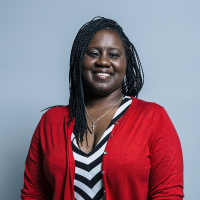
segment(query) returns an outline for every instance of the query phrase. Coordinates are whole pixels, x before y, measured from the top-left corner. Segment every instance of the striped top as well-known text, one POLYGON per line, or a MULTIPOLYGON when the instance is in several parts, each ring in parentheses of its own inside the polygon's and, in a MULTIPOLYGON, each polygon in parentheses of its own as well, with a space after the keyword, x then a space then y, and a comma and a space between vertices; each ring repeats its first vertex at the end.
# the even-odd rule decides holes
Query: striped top
POLYGON ((75 138, 74 140, 75 136, 72 132, 72 148, 75 161, 75 174, 74 185, 75 199, 78 200, 105 200, 104 190, 102 176, 101 168, 102 166, 102 159, 104 152, 109 136, 114 127, 114 122, 118 120, 122 117, 129 107, 132 101, 131 97, 125 96, 122 101, 115 114, 109 125, 96 146, 94 148, 89 154, 87 154, 80 150, 80 149, 77 144, 75 138))

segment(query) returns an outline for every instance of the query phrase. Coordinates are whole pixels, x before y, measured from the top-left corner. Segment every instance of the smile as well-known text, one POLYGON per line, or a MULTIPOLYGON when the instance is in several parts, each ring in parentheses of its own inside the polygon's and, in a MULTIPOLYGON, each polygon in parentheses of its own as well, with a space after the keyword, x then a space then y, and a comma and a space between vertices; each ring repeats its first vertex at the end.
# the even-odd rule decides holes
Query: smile
POLYGON ((95 73, 95 75, 100 76, 112 76, 110 74, 106 73, 95 73))

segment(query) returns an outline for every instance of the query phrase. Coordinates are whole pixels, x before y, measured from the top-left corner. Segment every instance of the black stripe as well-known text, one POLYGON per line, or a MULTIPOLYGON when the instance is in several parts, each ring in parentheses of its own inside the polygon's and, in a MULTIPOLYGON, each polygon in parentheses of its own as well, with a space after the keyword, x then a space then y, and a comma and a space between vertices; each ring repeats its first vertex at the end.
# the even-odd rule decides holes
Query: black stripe
POLYGON ((98 200, 102 198, 104 194, 103 195, 104 188, 101 188, 98 193, 94 196, 93 200, 98 200))
POLYGON ((108 134, 102 141, 97 144, 97 146, 95 146, 93 150, 89 153, 88 154, 84 152, 79 149, 78 149, 76 145, 74 145, 73 141, 72 144, 72 150, 76 153, 80 155, 85 157, 89 157, 99 150, 107 141, 109 137, 110 133, 108 133, 108 134))
POLYGON ((123 116, 130 106, 129 104, 125 109, 112 120, 114 124, 115 121, 117 121, 123 116))
POLYGON ((77 180, 83 183, 89 187, 91 190, 93 188, 96 183, 100 180, 101 180, 102 176, 101 172, 97 173, 91 180, 89 180, 86 178, 78 174, 75 174, 75 180, 77 180))
POLYGON ((108 135, 103 139, 102 140, 102 141, 97 144, 92 151, 87 155, 89 155, 88 158, 90 156, 99 150, 108 140, 110 133, 108 133, 108 135))
POLYGON ((76 160, 75 161, 75 166, 80 168, 89 172, 90 171, 95 167, 101 163, 102 161, 102 159, 103 155, 102 155, 99 157, 91 163, 88 165, 83 163, 76 160))
POLYGON ((88 200, 92 200, 92 198, 82 190, 78 187, 74 185, 74 191, 76 191, 79 195, 83 197, 83 199, 88 200))
POLYGON ((75 191, 81 196, 82 196, 83 199, 88 200, 98 200, 102 198, 103 196, 103 192, 104 188, 101 188, 94 197, 93 199, 87 194, 82 190, 76 186, 74 186, 74 191, 75 191))
MULTIPOLYGON (((129 104, 122 112, 121 110, 121 114, 120 112, 116 117, 111 120, 110 124, 109 124, 107 129, 111 127, 114 123, 115 122, 121 118, 128 109, 130 106, 129 104)), ((133 99, 125 98, 124 98, 120 105, 118 109, 126 103, 131 100, 133 99)))
MULTIPOLYGON (((102 140, 102 141, 95 146, 93 150, 89 153, 88 154, 82 151, 76 147, 73 143, 72 141, 72 148, 74 152, 82 156, 87 157, 91 156, 92 155, 102 147, 105 142, 107 142, 107 141, 109 137, 110 133, 102 140)), ((116 121, 120 119, 128 109, 130 105, 128 106, 120 113, 114 118, 111 121, 106 130, 110 128, 114 123, 116 121)), ((124 98, 119 107, 120 107, 126 103, 127 102, 133 99, 129 98, 124 98)))
MULTIPOLYGON (((108 140, 110 133, 108 133, 95 147, 89 154, 87 154, 82 151, 75 145, 74 144, 72 139, 72 148, 74 152, 80 155, 88 158, 89 157, 97 152, 108 140)), ((91 189, 93 188, 98 181, 102 179, 102 175, 100 170, 91 180, 89 180, 85 177, 84 177, 79 174, 75 174, 75 180, 77 180, 81 182, 87 186, 91 189)), ((91 163, 88 165, 81 162, 75 160, 75 166, 80 168, 88 172, 101 163, 102 161, 103 154, 102 154, 91 163)), ((104 196, 103 191, 104 190, 103 187, 98 191, 93 199, 84 191, 76 186, 75 184, 74 186, 74 191, 76 191, 83 199, 90 200, 98 200, 102 198, 104 196)), ((129 104, 125 109, 120 112, 116 117, 112 119, 106 130, 107 130, 117 121, 121 118, 128 109, 130 106, 129 104)), ((125 97, 122 101, 118 108, 118 109, 126 103, 132 99, 128 97, 125 97)))
POLYGON ((125 97, 119 106, 119 108, 124 104, 129 101, 133 99, 126 97, 125 97))

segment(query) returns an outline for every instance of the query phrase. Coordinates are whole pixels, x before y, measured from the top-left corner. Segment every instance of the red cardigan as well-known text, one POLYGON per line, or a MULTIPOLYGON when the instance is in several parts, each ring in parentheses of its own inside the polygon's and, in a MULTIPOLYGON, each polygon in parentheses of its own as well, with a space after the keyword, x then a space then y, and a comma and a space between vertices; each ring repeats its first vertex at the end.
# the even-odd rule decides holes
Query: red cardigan
MULTIPOLYGON (((154 103, 147 102, 134 98, 132 104, 122 118, 118 120, 110 136, 105 151, 108 153, 103 156, 102 166, 104 187, 107 200, 148 200, 152 199, 161 200, 179 200, 183 198, 183 162, 180 142, 174 127, 164 108, 154 103)), ((33 200, 37 199, 44 200, 74 200, 74 187, 73 185, 75 173, 75 163, 72 150, 71 141, 71 134, 73 129, 74 121, 69 127, 67 123, 69 115, 69 106, 64 107, 56 107, 49 110, 43 115, 34 133, 25 165, 24 186, 20 193, 23 200, 33 200)))

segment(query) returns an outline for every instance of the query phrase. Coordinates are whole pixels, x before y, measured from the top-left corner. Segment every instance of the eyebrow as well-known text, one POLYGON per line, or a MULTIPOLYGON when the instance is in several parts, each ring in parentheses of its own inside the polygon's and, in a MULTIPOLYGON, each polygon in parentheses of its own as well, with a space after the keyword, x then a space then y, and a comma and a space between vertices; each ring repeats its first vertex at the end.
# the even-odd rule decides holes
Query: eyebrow
MULTIPOLYGON (((121 52, 121 50, 117 48, 113 47, 107 48, 110 50, 117 50, 121 52)), ((98 49, 98 50, 102 48, 97 47, 93 46, 95 47, 89 47, 86 49, 92 49, 90 48, 98 49)))

